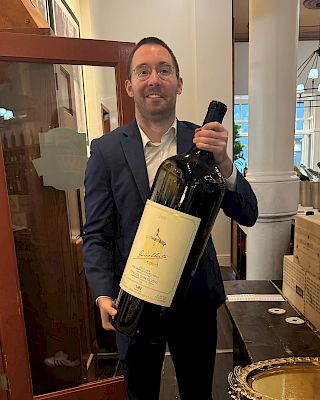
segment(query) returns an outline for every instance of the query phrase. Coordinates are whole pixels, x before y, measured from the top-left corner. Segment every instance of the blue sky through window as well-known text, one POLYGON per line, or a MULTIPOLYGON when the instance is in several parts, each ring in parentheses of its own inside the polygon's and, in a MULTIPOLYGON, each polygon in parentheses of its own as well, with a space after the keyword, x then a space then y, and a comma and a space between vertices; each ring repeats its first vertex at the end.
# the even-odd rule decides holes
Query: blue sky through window
MULTIPOLYGON (((249 111, 249 107, 248 103, 239 103, 234 105, 234 123, 240 126, 239 131, 240 138, 236 139, 245 145, 243 152, 244 159, 239 159, 235 161, 235 165, 236 165, 239 171, 243 173, 244 168, 248 166, 248 127, 249 111)), ((296 106, 296 122, 295 126, 296 132, 294 146, 294 164, 298 166, 302 163, 302 144, 304 136, 298 132, 304 130, 305 105, 303 101, 297 101, 296 106)))

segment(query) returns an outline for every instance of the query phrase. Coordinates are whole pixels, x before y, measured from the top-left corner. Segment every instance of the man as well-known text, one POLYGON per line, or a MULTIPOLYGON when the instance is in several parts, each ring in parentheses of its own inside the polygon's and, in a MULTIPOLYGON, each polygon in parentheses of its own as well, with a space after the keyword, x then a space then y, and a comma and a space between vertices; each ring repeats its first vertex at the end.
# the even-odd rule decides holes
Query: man
MULTIPOLYGON (((195 143, 198 148, 213 152, 215 161, 227 181, 227 188, 222 205, 225 214, 244 225, 253 226, 257 217, 257 205, 255 196, 249 184, 236 170, 226 152, 228 133, 222 125, 213 121, 200 128, 188 122, 181 122, 176 119, 176 97, 182 93, 183 83, 176 58, 168 46, 160 38, 143 38, 135 47, 128 61, 128 78, 125 84, 128 95, 135 100, 135 121, 128 125, 118 128, 110 134, 91 142, 91 154, 86 171, 85 186, 86 223, 84 237, 84 260, 87 277, 94 297, 100 309, 104 329, 113 329, 108 318, 116 314, 114 303, 125 264, 158 166, 164 159, 187 150, 195 143)), ((181 400, 212 400, 212 385, 217 335, 216 312, 225 299, 221 276, 214 247, 210 238, 185 299, 169 312, 162 329, 163 337, 156 342, 138 336, 130 338, 117 332, 117 342, 120 358, 124 371, 129 400, 155 400, 159 398, 161 370, 167 341, 175 367, 181 400)))

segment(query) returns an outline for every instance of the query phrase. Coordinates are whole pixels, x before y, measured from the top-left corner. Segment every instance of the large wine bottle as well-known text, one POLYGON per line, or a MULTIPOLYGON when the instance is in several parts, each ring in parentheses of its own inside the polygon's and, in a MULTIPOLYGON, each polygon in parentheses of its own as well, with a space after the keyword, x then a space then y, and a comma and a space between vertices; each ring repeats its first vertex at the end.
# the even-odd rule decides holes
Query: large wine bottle
MULTIPOLYGON (((178 299, 185 295, 203 252, 209 237, 223 198, 225 187, 225 180, 215 164, 212 153, 199 149, 194 145, 189 151, 169 158, 160 165, 153 184, 151 198, 147 202, 130 252, 120 284, 121 289, 116 301, 117 314, 112 319, 113 326, 119 331, 129 336, 139 333, 152 336, 159 327, 159 322, 168 307, 178 299)), ((221 123, 227 109, 226 105, 217 101, 211 101, 203 125, 208 122, 217 121, 221 123)))

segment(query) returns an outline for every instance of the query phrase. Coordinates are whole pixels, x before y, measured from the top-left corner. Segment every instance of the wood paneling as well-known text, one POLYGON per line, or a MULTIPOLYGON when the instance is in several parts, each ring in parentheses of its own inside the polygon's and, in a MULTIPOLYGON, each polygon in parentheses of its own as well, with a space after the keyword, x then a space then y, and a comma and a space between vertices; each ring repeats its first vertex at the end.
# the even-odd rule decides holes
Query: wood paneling
MULTIPOLYGON (((3 375, 7 375, 6 372, 5 367, 4 360, 1 349, 1 341, 0 344, 0 376, 3 375)), ((1 390, 1 387, 0 390, 0 400, 9 400, 9 394, 7 390, 1 390)))

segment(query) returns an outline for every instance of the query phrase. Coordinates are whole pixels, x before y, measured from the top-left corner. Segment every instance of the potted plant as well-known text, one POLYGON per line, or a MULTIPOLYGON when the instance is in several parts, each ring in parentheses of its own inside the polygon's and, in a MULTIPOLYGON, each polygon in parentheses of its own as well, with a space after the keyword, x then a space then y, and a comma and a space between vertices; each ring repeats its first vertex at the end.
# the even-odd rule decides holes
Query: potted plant
POLYGON ((241 128, 241 126, 237 124, 234 124, 234 138, 233 145, 234 143, 233 154, 233 158, 236 166, 239 170, 241 172, 245 175, 245 172, 247 167, 243 151, 245 149, 246 145, 242 143, 241 144, 240 138, 239 131, 241 128))

